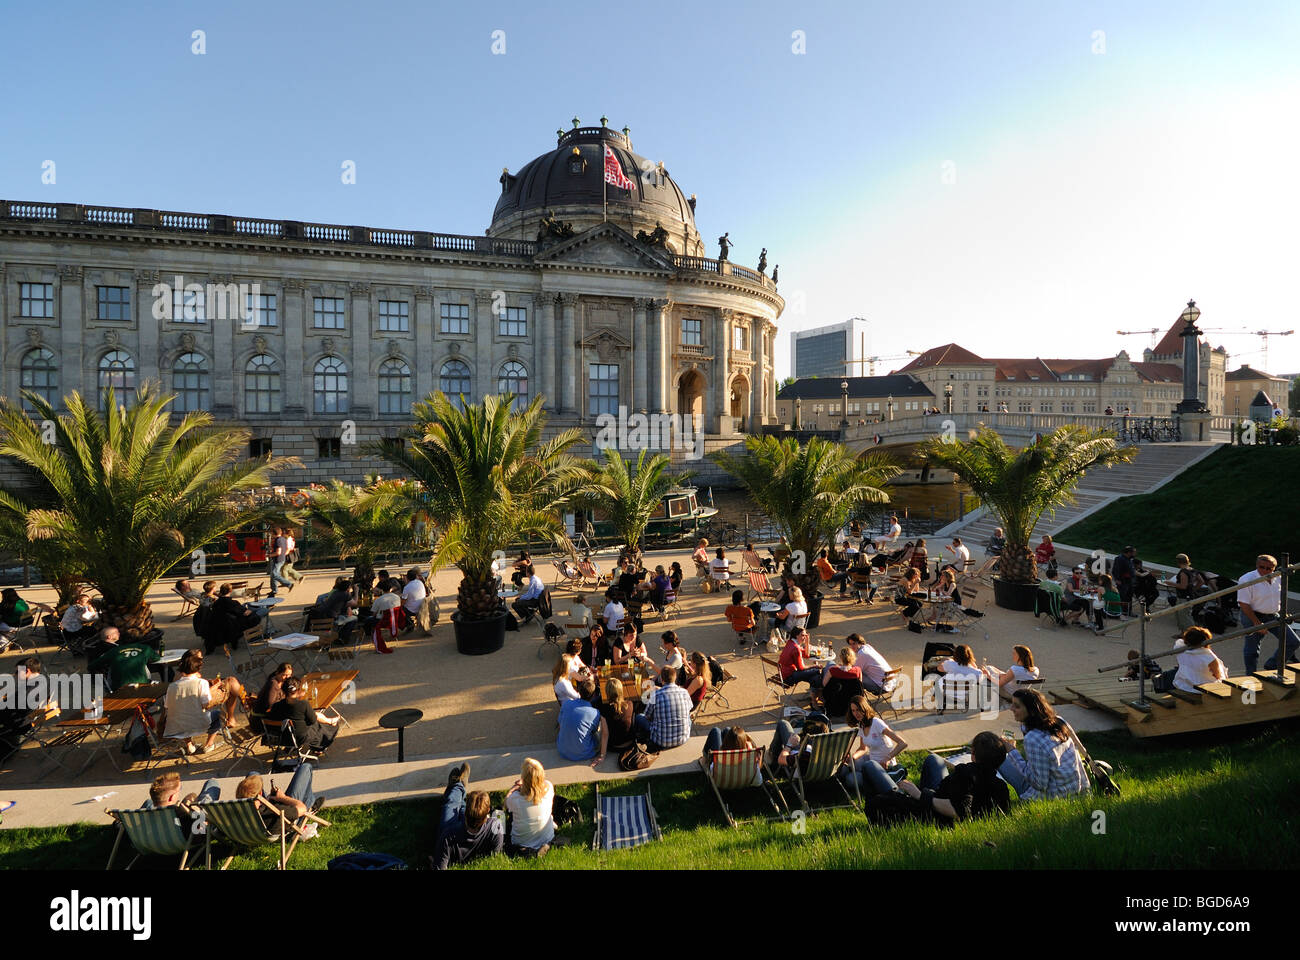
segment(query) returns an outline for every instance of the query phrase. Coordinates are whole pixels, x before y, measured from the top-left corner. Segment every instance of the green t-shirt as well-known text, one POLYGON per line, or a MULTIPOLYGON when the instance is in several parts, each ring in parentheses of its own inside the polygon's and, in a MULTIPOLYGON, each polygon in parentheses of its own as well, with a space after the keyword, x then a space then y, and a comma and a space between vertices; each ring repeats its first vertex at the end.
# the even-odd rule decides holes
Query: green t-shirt
POLYGON ((112 691, 129 684, 150 683, 149 664, 159 660, 160 656, 154 648, 146 644, 128 644, 101 655, 91 666, 92 671, 108 666, 110 686, 112 691))

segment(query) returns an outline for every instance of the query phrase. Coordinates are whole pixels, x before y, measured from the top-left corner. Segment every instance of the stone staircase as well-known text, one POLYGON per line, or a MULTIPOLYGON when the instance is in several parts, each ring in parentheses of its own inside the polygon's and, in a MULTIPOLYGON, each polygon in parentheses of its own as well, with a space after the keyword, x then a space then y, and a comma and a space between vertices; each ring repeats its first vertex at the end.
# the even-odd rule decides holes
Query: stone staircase
MULTIPOLYGON (((1057 510, 1054 515, 1046 515, 1036 528, 1036 537, 1045 534, 1053 535, 1119 497, 1147 493, 1158 488, 1218 448, 1217 444, 1192 443, 1142 444, 1134 461, 1111 468, 1095 468, 1085 474, 1075 492, 1077 502, 1057 510)), ((948 526, 936 535, 947 537, 958 535, 972 547, 981 547, 998 524, 992 515, 986 513, 972 520, 948 526)))

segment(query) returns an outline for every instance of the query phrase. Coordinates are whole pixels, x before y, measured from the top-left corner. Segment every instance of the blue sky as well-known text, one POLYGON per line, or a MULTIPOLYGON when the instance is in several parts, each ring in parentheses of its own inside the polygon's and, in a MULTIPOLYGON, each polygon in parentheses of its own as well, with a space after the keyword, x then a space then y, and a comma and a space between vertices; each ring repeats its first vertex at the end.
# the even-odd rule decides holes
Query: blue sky
MULTIPOLYGON (((872 320, 872 350, 884 357, 955 340, 987 356, 1104 356, 1150 343, 1114 332, 1170 325, 1188 297, 1197 297, 1207 328, 1300 329, 1294 225, 1300 216, 1300 4, 1280 2, 806 4, 662 2, 598 7, 569 4, 324 3, 29 4, 0 13, 7 52, 0 99, 0 196, 481 233, 490 219, 502 166, 515 170, 548 148, 572 116, 630 126, 635 147, 700 198, 696 221, 708 241, 729 230, 736 262, 754 263, 762 246, 781 268, 785 331, 862 316, 872 320), (340 183, 344 160, 356 162, 357 184, 340 183), (53 159, 57 183, 42 184, 42 162, 53 159), (494 30, 505 30, 505 55, 492 54, 494 30), (192 31, 204 30, 206 53, 192 53, 192 31)), ((1300 372, 1300 335, 1270 340, 1269 368, 1300 372)), ((1259 337, 1215 335, 1240 363, 1262 364, 1259 337)), ((784 374, 789 337, 781 336, 777 364, 784 374)))

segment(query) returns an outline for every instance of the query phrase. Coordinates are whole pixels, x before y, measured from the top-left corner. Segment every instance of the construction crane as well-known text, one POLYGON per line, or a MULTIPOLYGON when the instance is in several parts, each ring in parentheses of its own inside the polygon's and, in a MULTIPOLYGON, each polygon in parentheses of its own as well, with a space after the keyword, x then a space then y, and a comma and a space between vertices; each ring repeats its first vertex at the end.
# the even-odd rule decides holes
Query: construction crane
POLYGON ((1266 372, 1268 368, 1268 337, 1273 336, 1286 336, 1294 334, 1295 330, 1277 331, 1260 330, 1252 331, 1244 329, 1213 328, 1202 330, 1203 333, 1214 333, 1232 335, 1249 335, 1261 337, 1261 365, 1266 372))
POLYGON ((857 375, 861 376, 862 364, 868 364, 868 376, 876 377, 876 362, 881 361, 889 361, 909 358, 920 355, 920 351, 907 350, 905 354, 889 356, 874 356, 845 362, 846 371, 855 366, 859 369, 857 375))
POLYGON ((1151 328, 1151 329, 1132 331, 1126 331, 1120 330, 1116 332, 1120 335, 1137 335, 1146 334, 1151 336, 1151 347, 1153 350, 1157 342, 1157 335, 1161 332, 1161 328, 1151 328))

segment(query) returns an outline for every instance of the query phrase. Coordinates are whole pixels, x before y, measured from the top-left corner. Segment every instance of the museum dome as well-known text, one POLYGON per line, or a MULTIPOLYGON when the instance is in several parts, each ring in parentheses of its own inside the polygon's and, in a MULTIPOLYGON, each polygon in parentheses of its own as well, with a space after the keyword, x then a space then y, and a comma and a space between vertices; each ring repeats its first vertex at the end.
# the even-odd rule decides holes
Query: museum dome
POLYGON ((692 203, 660 163, 651 162, 633 151, 626 127, 623 133, 603 125, 558 132, 556 148, 526 163, 517 173, 503 172, 500 179, 502 189, 487 233, 491 236, 511 236, 532 240, 548 211, 558 220, 569 222, 578 232, 607 217, 632 232, 642 228, 649 232, 662 223, 679 252, 692 252, 699 242, 692 203), (604 182, 604 146, 609 146, 630 186, 627 190, 604 182))

